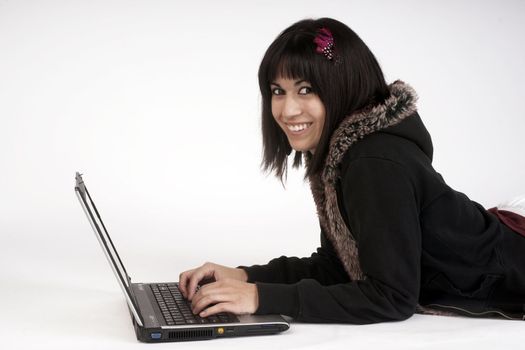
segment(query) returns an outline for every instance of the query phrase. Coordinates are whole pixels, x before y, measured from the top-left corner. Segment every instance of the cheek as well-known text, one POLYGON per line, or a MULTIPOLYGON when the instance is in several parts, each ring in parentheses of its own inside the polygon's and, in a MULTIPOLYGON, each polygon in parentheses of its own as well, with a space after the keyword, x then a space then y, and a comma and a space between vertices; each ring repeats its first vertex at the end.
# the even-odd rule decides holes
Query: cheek
POLYGON ((319 132, 321 132, 324 126, 325 118, 326 114, 324 106, 322 103, 318 103, 313 110, 315 111, 313 115, 314 115, 319 129, 319 132))
POLYGON ((271 109, 272 115, 274 119, 277 123, 280 123, 280 120, 279 120, 281 112, 280 108, 278 103, 272 103, 271 105, 271 109))
POLYGON ((277 107, 275 103, 273 101, 271 104, 271 109, 272 115, 277 121, 277 115, 278 117, 277 111, 277 107))
POLYGON ((319 116, 318 121, 321 132, 324 127, 325 121, 325 116, 324 112, 319 116))

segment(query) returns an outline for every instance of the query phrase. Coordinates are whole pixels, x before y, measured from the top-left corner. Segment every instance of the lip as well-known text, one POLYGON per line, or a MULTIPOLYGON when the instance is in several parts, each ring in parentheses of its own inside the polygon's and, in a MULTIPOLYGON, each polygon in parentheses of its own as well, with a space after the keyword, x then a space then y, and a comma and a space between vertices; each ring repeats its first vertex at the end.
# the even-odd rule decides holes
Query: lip
POLYGON ((283 124, 288 125, 293 125, 291 126, 296 125, 307 124, 311 124, 314 122, 310 121, 305 121, 301 122, 287 123, 286 122, 283 124))
POLYGON ((313 122, 298 122, 294 123, 285 123, 287 133, 292 134, 290 135, 298 136, 308 132, 312 126, 313 124, 313 122), (305 128, 299 131, 294 131, 289 129, 288 126, 292 126, 305 125, 303 124, 307 124, 309 125, 305 128))

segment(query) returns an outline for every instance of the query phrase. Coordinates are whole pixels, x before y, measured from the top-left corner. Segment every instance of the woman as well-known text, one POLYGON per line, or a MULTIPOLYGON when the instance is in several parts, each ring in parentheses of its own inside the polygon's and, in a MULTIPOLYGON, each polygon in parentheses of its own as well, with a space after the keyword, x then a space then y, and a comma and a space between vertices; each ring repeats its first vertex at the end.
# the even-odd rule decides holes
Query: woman
POLYGON ((262 95, 263 166, 282 179, 286 174, 288 156, 295 150, 293 165, 298 167, 303 162, 317 208, 321 229, 321 246, 310 258, 280 257, 262 266, 231 268, 209 263, 180 274, 180 290, 191 301, 194 312, 204 317, 223 311, 238 313, 280 313, 306 322, 345 322, 359 324, 406 319, 416 312, 441 313, 458 313, 475 316, 489 315, 523 319, 525 300, 525 246, 524 217, 504 210, 489 212, 463 194, 450 188, 431 165, 433 148, 430 137, 417 112, 415 90, 399 80, 387 86, 377 60, 368 48, 349 27, 333 19, 323 18, 316 20, 302 20, 283 31, 267 50, 259 70, 259 82, 262 95))

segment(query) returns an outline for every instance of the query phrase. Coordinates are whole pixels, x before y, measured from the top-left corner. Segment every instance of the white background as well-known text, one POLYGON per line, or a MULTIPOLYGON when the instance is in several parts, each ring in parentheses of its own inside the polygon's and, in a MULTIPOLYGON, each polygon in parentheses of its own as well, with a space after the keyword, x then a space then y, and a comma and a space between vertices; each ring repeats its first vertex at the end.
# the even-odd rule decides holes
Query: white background
MULTIPOLYGON (((180 1, 28 1, 0 0, 0 348, 113 348, 140 344, 135 339, 123 299, 73 191, 75 170, 81 171, 134 282, 177 280, 179 272, 208 260, 230 265, 261 263, 280 255, 308 256, 318 245, 319 228, 311 195, 300 171, 291 171, 285 190, 276 179, 261 173, 260 100, 256 72, 266 48, 283 29, 302 18, 330 16, 347 24, 361 36, 378 58, 388 82, 402 78, 419 92, 419 112, 434 140, 436 168, 450 185, 487 207, 525 192, 524 133, 525 67, 525 1, 180 1)), ((476 343, 476 348, 523 344, 523 326, 519 322, 416 316, 406 322, 371 326, 323 326, 292 324, 292 330, 280 336, 216 341, 213 346, 330 348, 348 344, 408 348, 464 348, 476 343)))

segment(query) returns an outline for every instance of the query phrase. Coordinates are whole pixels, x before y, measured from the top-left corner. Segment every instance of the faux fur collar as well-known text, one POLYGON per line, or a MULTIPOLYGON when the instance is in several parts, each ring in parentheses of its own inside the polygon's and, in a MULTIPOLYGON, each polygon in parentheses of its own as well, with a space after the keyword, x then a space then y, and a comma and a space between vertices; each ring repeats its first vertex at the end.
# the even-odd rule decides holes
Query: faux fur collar
POLYGON ((332 181, 337 179, 337 168, 347 150, 356 142, 369 134, 396 124, 416 112, 417 95, 414 89, 404 82, 398 80, 389 85, 390 97, 381 104, 346 117, 335 132, 331 139, 328 156, 326 162, 323 175, 323 179, 332 181))
POLYGON ((389 85, 390 97, 381 104, 353 114, 345 118, 332 137, 324 168, 320 174, 311 176, 309 180, 321 226, 327 237, 331 242, 346 270, 352 280, 359 280, 364 278, 358 258, 358 247, 351 233, 348 229, 341 215, 337 202, 336 183, 340 176, 339 165, 348 149, 354 144, 367 135, 396 124, 416 112, 417 95, 411 87, 399 80, 389 85))
MULTIPOLYGON (((352 234, 348 229, 340 213, 337 200, 336 185, 340 175, 339 165, 348 149, 357 142, 368 135, 399 123, 416 112, 417 94, 408 84, 398 80, 389 85, 391 96, 381 104, 346 117, 332 136, 327 157, 321 174, 313 175, 309 179, 321 226, 326 236, 330 240, 351 280, 362 280, 366 278, 361 269, 358 257, 358 247, 352 234)), ((453 312, 434 309, 417 305, 416 310, 421 313, 440 315, 454 315, 453 312)))

